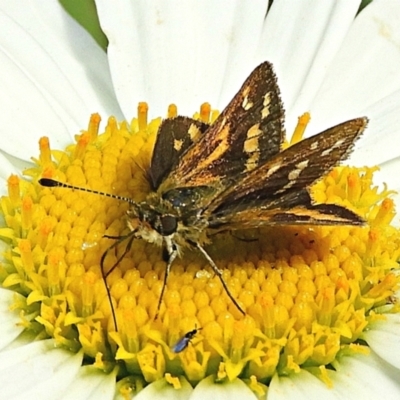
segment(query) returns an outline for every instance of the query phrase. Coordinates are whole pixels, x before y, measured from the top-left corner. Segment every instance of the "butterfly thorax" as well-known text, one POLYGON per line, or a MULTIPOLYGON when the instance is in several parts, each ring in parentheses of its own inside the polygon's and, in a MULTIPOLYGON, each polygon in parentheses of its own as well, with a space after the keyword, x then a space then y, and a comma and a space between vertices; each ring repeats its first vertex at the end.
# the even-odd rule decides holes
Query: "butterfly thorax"
POLYGON ((214 189, 207 187, 197 187, 195 188, 179 188, 171 190, 162 195, 156 192, 150 193, 144 201, 131 208, 127 213, 128 219, 128 226, 132 231, 136 231, 136 237, 161 246, 165 243, 167 239, 172 242, 178 247, 186 247, 191 245, 191 243, 206 243, 208 240, 206 233, 208 222, 206 218, 202 217, 202 209, 198 204, 208 200, 214 189))

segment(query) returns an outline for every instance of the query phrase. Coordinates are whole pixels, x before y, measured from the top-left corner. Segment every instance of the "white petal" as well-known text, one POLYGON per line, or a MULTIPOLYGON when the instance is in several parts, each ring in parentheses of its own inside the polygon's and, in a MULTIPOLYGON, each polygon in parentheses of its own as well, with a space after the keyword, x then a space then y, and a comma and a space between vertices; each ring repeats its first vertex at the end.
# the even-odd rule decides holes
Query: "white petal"
POLYGON ((314 0, 306 0, 298 1, 284 0, 282 1, 274 1, 268 14, 259 48, 258 59, 272 61, 276 70, 289 125, 288 132, 292 132, 293 126, 297 121, 298 116, 308 110, 309 104, 319 87, 331 62, 342 42, 354 17, 359 5, 359 0, 324 1, 314 0), (290 120, 294 114, 294 123, 290 120))
POLYGON ((0 13, 0 83, 1 87, 0 104, 3 116, 0 134, 2 138, 2 149, 15 156, 28 160, 35 153, 39 137, 44 135, 51 136, 53 148, 60 148, 69 143, 72 136, 87 126, 88 119, 91 113, 98 111, 104 113, 120 113, 112 90, 106 56, 86 31, 67 15, 58 2, 37 2, 25 0, 21 2, 2 2, 0 13))
POLYGON ((64 394, 57 395, 57 398, 61 400, 74 400, 78 399, 93 400, 105 400, 114 398, 116 383, 116 369, 113 373, 107 374, 103 373, 92 366, 86 366, 80 368, 77 376, 73 383, 64 394))
POLYGON ((377 399, 396 400, 400 398, 400 371, 378 357, 372 353, 366 356, 360 355, 349 356, 342 359, 338 367, 338 371, 329 375, 333 382, 333 389, 340 399, 354 399, 373 400, 377 399))
POLYGON ((363 339, 365 339, 369 345, 380 357, 400 370, 400 314, 385 314, 386 320, 384 321, 377 321, 372 324, 370 330, 363 332, 363 339))
POLYGON ((73 383, 81 367, 82 357, 82 353, 74 354, 72 352, 56 347, 54 340, 45 340, 31 343, 21 347, 0 353, 0 378, 1 396, 6 399, 10 400, 14 399, 19 400, 36 398, 43 400, 58 398, 58 394, 61 393, 73 383))
POLYGON ((233 399, 250 400, 254 400, 257 398, 252 391, 248 388, 244 382, 239 379, 235 379, 235 380, 231 382, 221 383, 216 383, 214 376, 209 376, 201 381, 195 388, 190 400, 204 400, 209 399, 228 400, 233 399))
POLYGON ((269 387, 267 399, 270 400, 279 400, 283 399, 288 400, 318 400, 323 399, 325 400, 336 399, 336 397, 330 388, 310 373, 302 369, 298 374, 294 374, 289 377, 282 377, 274 376, 269 387))
POLYGON ((228 71, 236 71, 228 77, 228 83, 235 81, 235 86, 223 97, 232 96, 240 83, 254 66, 253 57, 264 18, 267 2, 259 0, 245 3, 239 0, 214 0, 177 2, 176 0, 162 0, 149 2, 145 0, 120 0, 117 5, 106 0, 96 0, 102 27, 109 40, 108 54, 115 88, 122 108, 126 116, 134 114, 139 101, 147 101, 150 105, 150 116, 165 115, 168 105, 173 102, 177 104, 180 113, 192 115, 202 102, 209 101, 215 106, 220 106, 215 103, 221 94, 221 85, 228 71), (241 77, 238 84, 236 76, 241 77))
POLYGON ((360 111, 400 89, 400 53, 398 49, 400 42, 400 2, 389 0, 376 0, 366 7, 356 18, 339 52, 333 61, 330 67, 323 85, 310 106, 312 116, 310 133, 321 131, 325 128, 354 117, 360 116, 360 111))
POLYGON ((356 144, 355 149, 349 160, 352 164, 360 166, 369 165, 377 165, 382 164, 395 158, 400 155, 400 147, 396 145, 400 137, 399 131, 400 123, 400 115, 399 111, 400 105, 400 90, 399 90, 378 101, 369 107, 360 111, 360 115, 368 116, 369 122, 366 132, 356 144))
MULTIPOLYGON (((374 174, 374 183, 383 189, 384 182, 390 190, 394 190, 400 193, 400 181, 397 174, 400 170, 400 148, 397 144, 399 140, 400 115, 399 111, 400 105, 400 89, 383 99, 378 101, 366 109, 359 114, 368 116, 370 120, 367 128, 361 139, 357 141, 354 150, 345 164, 362 167, 366 165, 373 166, 378 165, 381 169, 374 174)), ((400 210, 400 196, 396 194, 393 198, 397 206, 397 210, 400 210)), ((398 216, 394 223, 399 225, 398 216)))
POLYGON ((2 190, 5 186, 8 178, 11 174, 19 174, 19 172, 14 166, 7 158, 7 157, 0 153, 0 186, 2 190))
POLYGON ((186 379, 180 376, 180 382, 182 387, 180 389, 176 389, 164 379, 161 379, 154 382, 146 387, 135 396, 135 400, 158 399, 184 400, 189 398, 193 390, 192 386, 188 383, 186 379))
POLYGON ((10 311, 10 307, 15 304, 18 299, 23 300, 23 296, 15 292, 8 290, 0 289, 0 314, 1 318, 0 331, 0 350, 7 346, 17 338, 24 329, 21 323, 20 325, 21 319, 19 314, 19 310, 10 311))

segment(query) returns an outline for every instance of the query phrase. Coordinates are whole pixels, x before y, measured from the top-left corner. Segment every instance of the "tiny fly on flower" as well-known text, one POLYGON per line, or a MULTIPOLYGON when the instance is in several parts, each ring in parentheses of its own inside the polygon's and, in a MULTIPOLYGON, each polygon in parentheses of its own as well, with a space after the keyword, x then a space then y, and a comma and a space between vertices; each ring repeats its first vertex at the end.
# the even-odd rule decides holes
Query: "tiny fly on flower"
POLYGON ((188 332, 173 346, 173 350, 175 353, 179 353, 186 349, 189 344, 194 337, 202 328, 196 328, 188 332))
MULTIPOLYGON (((99 194, 129 202, 131 207, 127 214, 127 224, 131 232, 122 239, 128 239, 127 250, 107 273, 104 269, 105 252, 101 259, 101 268, 111 306, 111 295, 106 281, 107 277, 125 255, 134 239, 141 239, 164 248, 168 254, 162 290, 158 301, 156 319, 160 309, 168 278, 174 260, 182 255, 185 248, 197 251, 202 254, 219 278, 228 296, 240 312, 244 314, 244 310, 231 293, 221 271, 204 247, 215 233, 281 225, 361 225, 365 223, 361 217, 344 207, 332 204, 314 204, 309 193, 309 187, 349 155, 355 143, 366 127, 368 119, 364 117, 346 121, 312 137, 303 140, 283 150, 282 146, 285 140, 284 125, 284 112, 276 77, 271 64, 265 61, 251 73, 239 91, 215 121, 211 125, 186 117, 178 117, 164 120, 159 128, 147 176, 152 190, 144 201, 137 203, 131 199, 74 186, 45 178, 38 180, 42 186, 71 188, 99 194)), ((112 308, 114 323, 117 330, 116 316, 112 308)))

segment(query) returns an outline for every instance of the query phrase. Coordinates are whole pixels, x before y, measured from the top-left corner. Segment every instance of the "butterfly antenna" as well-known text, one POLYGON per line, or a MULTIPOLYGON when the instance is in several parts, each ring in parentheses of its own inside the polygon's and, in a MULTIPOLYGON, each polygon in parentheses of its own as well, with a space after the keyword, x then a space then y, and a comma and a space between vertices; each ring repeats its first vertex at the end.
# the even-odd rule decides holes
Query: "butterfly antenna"
POLYGON ((38 180, 39 184, 45 187, 57 187, 70 189, 77 190, 89 193, 97 194, 103 196, 115 199, 124 201, 129 203, 132 205, 136 206, 136 202, 130 198, 109 193, 100 191, 72 185, 52 179, 48 178, 42 178, 38 180))

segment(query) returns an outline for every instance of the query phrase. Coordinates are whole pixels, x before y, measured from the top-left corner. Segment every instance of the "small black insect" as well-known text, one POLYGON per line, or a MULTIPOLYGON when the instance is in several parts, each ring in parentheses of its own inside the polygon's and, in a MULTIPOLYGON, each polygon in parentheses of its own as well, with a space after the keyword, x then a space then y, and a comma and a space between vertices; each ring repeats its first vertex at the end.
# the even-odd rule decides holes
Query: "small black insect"
POLYGON ((198 332, 198 331, 202 329, 203 328, 196 328, 191 331, 187 332, 172 348, 175 353, 179 353, 186 349, 189 344, 193 338, 198 332))

